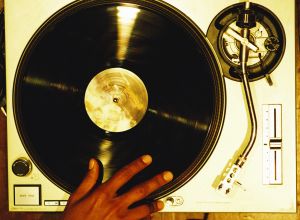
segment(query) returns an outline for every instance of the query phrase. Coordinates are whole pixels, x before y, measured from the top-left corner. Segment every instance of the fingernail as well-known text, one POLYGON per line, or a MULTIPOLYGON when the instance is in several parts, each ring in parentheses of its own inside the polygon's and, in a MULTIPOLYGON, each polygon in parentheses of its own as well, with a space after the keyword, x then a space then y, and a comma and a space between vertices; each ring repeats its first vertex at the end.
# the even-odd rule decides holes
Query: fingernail
POLYGON ((91 159, 89 162, 89 170, 93 169, 95 163, 94 159, 91 159))
POLYGON ((149 155, 146 155, 142 156, 142 161, 146 164, 150 164, 152 161, 152 157, 149 155))
POLYGON ((173 175, 170 171, 167 171, 163 172, 163 179, 166 181, 171 181, 173 179, 173 175))
POLYGON ((156 205, 157 205, 158 210, 162 210, 164 207, 164 202, 160 201, 157 201, 156 205))

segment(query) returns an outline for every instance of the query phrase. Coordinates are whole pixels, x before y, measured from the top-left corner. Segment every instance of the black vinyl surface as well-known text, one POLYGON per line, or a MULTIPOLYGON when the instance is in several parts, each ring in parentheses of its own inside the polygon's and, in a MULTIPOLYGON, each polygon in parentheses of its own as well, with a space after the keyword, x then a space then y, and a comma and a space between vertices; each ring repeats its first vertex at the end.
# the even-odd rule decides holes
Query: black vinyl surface
POLYGON ((152 197, 159 197, 171 192, 185 183, 202 167, 212 152, 217 142, 222 126, 225 104, 224 83, 215 59, 200 30, 181 14, 163 3, 155 3, 151 1, 120 1, 91 1, 69 5, 51 18, 34 36, 24 52, 16 74, 14 92, 14 111, 19 133, 25 147, 31 158, 47 177, 67 192, 72 192, 84 177, 91 157, 97 158, 104 166, 104 181, 110 177, 119 169, 131 161, 144 154, 150 154, 153 158, 153 164, 124 187, 121 191, 127 190, 131 186, 145 180, 162 171, 169 170, 174 173, 174 181, 152 195, 152 197), (115 133, 106 132, 95 125, 88 116, 84 104, 84 97, 86 88, 92 78, 101 71, 114 67, 126 68, 136 74, 145 84, 149 98, 148 109, 144 117, 137 126, 125 132, 115 133), (134 16, 124 21, 120 12, 120 6, 134 9, 134 16))

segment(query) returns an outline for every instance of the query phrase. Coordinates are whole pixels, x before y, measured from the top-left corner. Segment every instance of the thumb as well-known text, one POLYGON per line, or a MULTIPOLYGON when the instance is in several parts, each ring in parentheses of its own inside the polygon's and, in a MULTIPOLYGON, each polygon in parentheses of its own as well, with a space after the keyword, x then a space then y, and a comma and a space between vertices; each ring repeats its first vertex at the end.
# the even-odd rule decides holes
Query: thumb
POLYGON ((71 205, 82 199, 83 197, 89 193, 96 184, 99 177, 99 165, 96 159, 92 158, 89 162, 89 170, 87 174, 81 183, 75 191, 73 192, 68 201, 68 204, 71 205))

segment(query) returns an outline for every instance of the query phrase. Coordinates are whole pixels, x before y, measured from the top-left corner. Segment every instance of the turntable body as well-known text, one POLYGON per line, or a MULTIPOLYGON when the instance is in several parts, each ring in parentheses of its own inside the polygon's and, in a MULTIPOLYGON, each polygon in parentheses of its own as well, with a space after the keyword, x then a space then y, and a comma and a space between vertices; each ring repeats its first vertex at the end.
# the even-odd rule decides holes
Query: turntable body
MULTIPOLYGON (((283 1, 257 0, 252 2, 261 5, 270 10, 278 17, 284 28, 285 32, 286 42, 284 54, 280 62, 270 75, 274 84, 270 86, 264 78, 250 83, 258 124, 258 130, 255 143, 247 161, 241 171, 239 182, 232 193, 228 195, 221 195, 215 188, 216 182, 224 169, 242 150, 241 146, 245 145, 245 137, 249 136, 248 116, 246 110, 241 83, 223 76, 220 65, 220 74, 224 77, 226 93, 225 115, 220 136, 214 149, 203 167, 181 187, 170 194, 159 198, 167 204, 164 211, 169 212, 296 212, 296 117, 295 76, 295 4, 293 0, 283 1), (270 176, 266 177, 265 170, 266 163, 264 143, 270 144, 266 138, 267 134, 273 125, 280 131, 281 147, 281 157, 277 156, 276 161, 268 162, 269 167, 279 162, 281 164, 272 170, 281 169, 281 176, 274 177, 278 182, 270 182, 270 176), (270 119, 275 115, 268 113, 277 109, 276 124, 270 119)), ((9 211, 62 211, 66 205, 69 194, 39 170, 24 147, 17 128, 13 108, 15 74, 24 49, 33 35, 50 16, 73 1, 70 0, 45 1, 37 0, 31 3, 24 0, 16 2, 6 0, 5 5, 6 37, 7 109, 8 148, 9 211), (17 176, 12 170, 12 166, 17 167, 17 176), (27 175, 25 167, 31 170, 27 175)), ((230 6, 240 2, 233 0, 220 0, 216 1, 198 0, 169 0, 165 1, 184 13, 199 26, 202 32, 206 34, 212 21, 219 12, 230 6)), ((181 161, 177 161, 179 167, 181 161)), ((213 46, 208 43, 212 50, 213 46)))

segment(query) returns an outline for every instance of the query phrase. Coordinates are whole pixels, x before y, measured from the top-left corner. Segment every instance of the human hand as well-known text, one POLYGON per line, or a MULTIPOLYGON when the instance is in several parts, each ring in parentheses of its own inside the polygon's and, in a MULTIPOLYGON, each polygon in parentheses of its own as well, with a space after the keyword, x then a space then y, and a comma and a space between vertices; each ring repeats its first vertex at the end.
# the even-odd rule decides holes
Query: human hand
POLYGON ((99 186, 95 187, 99 174, 99 165, 95 159, 91 159, 89 162, 89 170, 85 178, 69 199, 63 215, 63 220, 122 220, 138 220, 149 216, 153 213, 163 209, 164 205, 162 201, 155 201, 149 204, 143 204, 134 208, 128 208, 134 203, 143 199, 150 194, 172 180, 173 176, 171 172, 167 171, 157 175, 150 179, 132 188, 127 192, 118 196, 116 192, 134 176, 152 163, 152 157, 148 155, 144 155, 126 166, 120 170, 109 180, 99 186))

